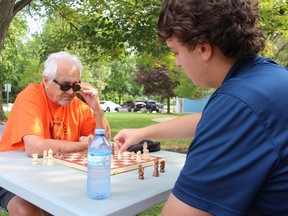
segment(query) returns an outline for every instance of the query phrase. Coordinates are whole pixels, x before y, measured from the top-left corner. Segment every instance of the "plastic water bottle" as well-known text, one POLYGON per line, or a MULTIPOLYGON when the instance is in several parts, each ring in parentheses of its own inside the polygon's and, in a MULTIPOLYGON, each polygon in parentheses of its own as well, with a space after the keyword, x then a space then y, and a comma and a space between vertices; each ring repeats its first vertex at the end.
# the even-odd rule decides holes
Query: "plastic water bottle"
POLYGON ((95 199, 103 199, 107 198, 110 194, 110 179, 111 173, 110 175, 111 161, 111 148, 110 144, 105 137, 105 129, 95 129, 95 135, 88 147, 88 160, 87 183, 87 194, 90 198, 95 199))

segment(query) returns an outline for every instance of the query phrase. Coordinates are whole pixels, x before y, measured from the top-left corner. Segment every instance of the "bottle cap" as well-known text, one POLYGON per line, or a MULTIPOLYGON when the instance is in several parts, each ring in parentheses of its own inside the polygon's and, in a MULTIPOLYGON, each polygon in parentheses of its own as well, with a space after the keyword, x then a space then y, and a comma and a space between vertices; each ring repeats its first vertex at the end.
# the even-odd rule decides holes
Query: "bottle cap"
POLYGON ((104 135, 105 133, 105 129, 95 129, 95 134, 100 135, 104 135))

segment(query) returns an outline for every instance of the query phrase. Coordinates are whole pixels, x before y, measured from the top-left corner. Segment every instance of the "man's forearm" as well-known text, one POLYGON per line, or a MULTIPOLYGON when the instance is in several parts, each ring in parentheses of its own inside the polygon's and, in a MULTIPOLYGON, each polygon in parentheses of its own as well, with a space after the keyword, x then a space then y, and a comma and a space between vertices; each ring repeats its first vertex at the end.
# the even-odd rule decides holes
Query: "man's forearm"
POLYGON ((175 119, 170 120, 166 122, 156 124, 148 126, 144 128, 143 127, 143 131, 145 138, 150 139, 163 139, 161 140, 167 139, 174 140, 185 139, 189 139, 193 138, 196 130, 196 128, 201 117, 201 113, 196 113, 198 114, 193 114, 185 116, 182 116, 175 119))
POLYGON ((79 141, 80 142, 69 141, 63 140, 45 139, 36 135, 27 135, 23 137, 25 147, 25 151, 28 156, 30 156, 35 153, 38 153, 39 156, 42 156, 44 150, 47 150, 52 149, 54 153, 55 154, 59 152, 60 153, 66 153, 83 151, 87 150, 88 143, 79 141))
POLYGON ((111 140, 111 133, 110 126, 103 111, 101 112, 103 113, 95 113, 96 125, 96 130, 97 128, 101 129, 105 129, 105 137, 109 140, 111 140))

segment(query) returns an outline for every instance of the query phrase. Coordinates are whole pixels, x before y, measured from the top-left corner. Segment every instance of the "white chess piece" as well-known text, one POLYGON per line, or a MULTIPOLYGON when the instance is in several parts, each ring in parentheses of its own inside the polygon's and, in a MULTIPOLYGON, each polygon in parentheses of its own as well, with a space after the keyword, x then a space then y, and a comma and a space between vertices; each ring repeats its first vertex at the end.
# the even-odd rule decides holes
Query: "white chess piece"
POLYGON ((38 155, 39 154, 35 153, 33 154, 32 155, 32 165, 37 165, 38 163, 38 155))
POLYGON ((130 157, 131 160, 135 160, 135 152, 132 151, 131 154, 131 159, 130 157))
POLYGON ((149 158, 149 153, 148 146, 147 142, 144 142, 143 147, 143 159, 146 160, 149 158))
POLYGON ((47 164, 47 152, 45 149, 43 152, 43 165, 46 166, 47 164))
POLYGON ((49 166, 53 166, 53 153, 52 149, 49 149, 48 152, 48 156, 47 160, 48 158, 47 165, 49 166))
POLYGON ((147 142, 144 142, 143 147, 143 151, 148 150, 148 146, 147 142))
POLYGON ((122 155, 120 151, 118 151, 118 154, 117 159, 120 160, 122 159, 122 155))
POLYGON ((141 161, 141 151, 137 151, 136 161, 137 159, 137 161, 141 161))

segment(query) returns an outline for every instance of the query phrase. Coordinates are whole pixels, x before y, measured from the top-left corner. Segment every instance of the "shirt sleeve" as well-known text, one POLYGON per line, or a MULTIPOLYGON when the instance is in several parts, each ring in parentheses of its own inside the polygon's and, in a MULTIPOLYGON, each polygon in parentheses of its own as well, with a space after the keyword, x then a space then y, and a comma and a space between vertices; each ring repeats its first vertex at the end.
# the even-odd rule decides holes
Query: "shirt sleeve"
POLYGON ((195 137, 189 148, 185 164, 177 180, 172 193, 179 199, 189 205, 215 215, 229 216, 240 215, 244 215, 272 166, 277 160, 277 155, 268 137, 261 121, 256 114, 253 109, 244 102, 233 96, 220 94, 211 98, 204 111, 201 119, 197 127, 195 137))
POLYGON ((32 134, 44 137, 44 133, 43 126, 47 127, 46 123, 46 119, 42 119, 43 115, 41 110, 39 106, 36 104, 30 101, 21 101, 18 105, 17 109, 15 109, 15 111, 12 124, 14 128, 17 128, 17 130, 11 130, 12 135, 11 138, 11 143, 17 143, 21 141, 24 135, 31 134, 32 134))

